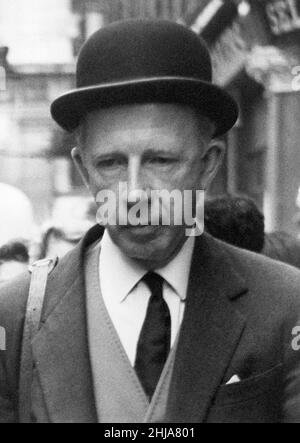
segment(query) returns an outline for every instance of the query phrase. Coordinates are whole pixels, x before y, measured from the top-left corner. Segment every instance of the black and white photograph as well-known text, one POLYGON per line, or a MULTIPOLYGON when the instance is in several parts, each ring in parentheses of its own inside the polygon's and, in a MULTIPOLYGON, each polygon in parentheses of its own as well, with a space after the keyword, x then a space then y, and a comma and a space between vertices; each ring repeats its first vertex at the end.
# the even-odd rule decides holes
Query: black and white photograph
POLYGON ((0 0, 0 424, 100 424, 100 437, 110 440, 200 440, 200 424, 253 423, 300 423, 300 0, 0 0))

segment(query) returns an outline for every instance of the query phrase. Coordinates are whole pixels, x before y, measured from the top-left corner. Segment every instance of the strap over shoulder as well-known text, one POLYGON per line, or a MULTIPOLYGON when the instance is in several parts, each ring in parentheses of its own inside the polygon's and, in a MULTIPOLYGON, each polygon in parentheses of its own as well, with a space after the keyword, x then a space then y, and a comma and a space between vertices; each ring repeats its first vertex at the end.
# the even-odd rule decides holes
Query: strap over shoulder
POLYGON ((46 259, 38 261, 29 267, 29 271, 31 274, 31 280, 28 299, 27 303, 25 320, 23 334, 20 369, 19 388, 19 419, 20 423, 30 423, 31 419, 31 388, 33 376, 33 364, 31 344, 34 336, 38 331, 40 324, 41 317, 47 285, 48 276, 56 266, 58 262, 58 256, 54 259, 46 259))

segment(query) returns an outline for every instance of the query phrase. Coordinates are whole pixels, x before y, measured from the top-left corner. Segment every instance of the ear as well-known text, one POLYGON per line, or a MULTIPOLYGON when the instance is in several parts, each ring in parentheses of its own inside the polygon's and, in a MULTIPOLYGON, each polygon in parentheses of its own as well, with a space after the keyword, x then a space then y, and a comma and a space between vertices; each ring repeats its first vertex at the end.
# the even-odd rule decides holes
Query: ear
POLYGON ((202 190, 207 190, 214 179, 221 165, 224 158, 226 147, 224 142, 220 140, 212 140, 201 159, 201 164, 202 164, 200 180, 202 190))
POLYGON ((84 164, 82 152, 79 148, 76 147, 72 149, 71 155, 74 163, 78 171, 82 178, 85 185, 88 189, 90 189, 89 182, 89 175, 87 170, 84 164))

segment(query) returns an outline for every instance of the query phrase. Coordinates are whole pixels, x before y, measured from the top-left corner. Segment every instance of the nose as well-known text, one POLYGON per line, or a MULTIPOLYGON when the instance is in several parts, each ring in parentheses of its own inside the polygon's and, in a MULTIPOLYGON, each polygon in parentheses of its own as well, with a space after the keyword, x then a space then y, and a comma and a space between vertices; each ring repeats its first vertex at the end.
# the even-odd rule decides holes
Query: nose
POLYGON ((128 164, 128 203, 136 203, 143 200, 147 199, 147 193, 146 195, 147 190, 145 182, 145 178, 142 172, 141 158, 137 155, 130 157, 128 164))

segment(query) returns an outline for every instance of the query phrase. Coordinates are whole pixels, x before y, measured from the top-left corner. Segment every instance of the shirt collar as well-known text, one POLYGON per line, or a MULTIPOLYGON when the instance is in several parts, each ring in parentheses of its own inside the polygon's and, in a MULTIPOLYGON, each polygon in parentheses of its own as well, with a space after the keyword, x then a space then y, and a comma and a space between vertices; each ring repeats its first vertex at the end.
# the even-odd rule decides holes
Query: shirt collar
MULTIPOLYGON (((124 255, 120 249, 113 242, 109 234, 106 229, 101 244, 100 263, 100 275, 101 289, 107 291, 115 297, 118 302, 123 302, 134 288, 148 271, 135 261, 124 255)), ((155 270, 156 273, 162 276, 167 283, 173 288, 182 300, 186 299, 189 276, 195 241, 194 237, 189 237, 179 252, 173 260, 163 268, 155 270)))
POLYGON ((170 263, 169 263, 164 267, 155 271, 174 289, 181 299, 181 300, 185 300, 187 295, 188 284, 191 265, 195 242, 195 237, 189 237, 179 252, 170 263))

